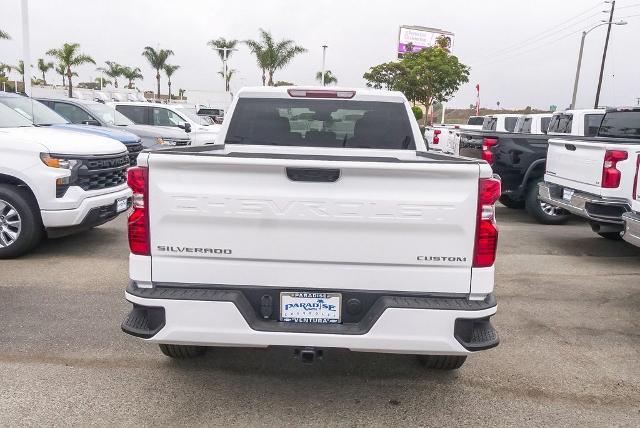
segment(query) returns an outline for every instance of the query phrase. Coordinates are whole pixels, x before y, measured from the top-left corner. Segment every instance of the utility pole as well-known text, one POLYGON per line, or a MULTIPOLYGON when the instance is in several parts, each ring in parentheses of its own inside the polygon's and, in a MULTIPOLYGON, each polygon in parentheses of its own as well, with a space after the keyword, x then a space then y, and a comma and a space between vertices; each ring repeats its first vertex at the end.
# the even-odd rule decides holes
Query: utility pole
POLYGON ((228 73, 228 67, 227 63, 228 57, 228 52, 232 51, 236 51, 239 49, 233 48, 226 48, 228 47, 220 48, 212 47, 213 50, 222 51, 223 53, 223 78, 225 86, 225 92, 229 92, 228 73))
POLYGON ((322 65, 322 69, 321 74, 322 72, 322 77, 321 82, 322 86, 325 86, 325 76, 326 70, 325 72, 326 58, 326 50, 328 46, 326 45, 324 45, 322 46, 323 50, 322 65))
MULTIPOLYGON (((30 42, 29 24, 28 7, 28 0, 22 0, 22 22, 23 44, 24 79, 24 91, 27 96, 31 96, 31 65, 30 42)), ((16 85, 16 93, 17 91, 17 83, 16 85)))
POLYGON ((607 34, 604 47, 602 60, 597 91, 594 106, 597 109, 599 105, 600 96, 602 84, 606 58, 610 36, 616 0, 612 0, 611 3, 610 18, 609 16, 607 34))

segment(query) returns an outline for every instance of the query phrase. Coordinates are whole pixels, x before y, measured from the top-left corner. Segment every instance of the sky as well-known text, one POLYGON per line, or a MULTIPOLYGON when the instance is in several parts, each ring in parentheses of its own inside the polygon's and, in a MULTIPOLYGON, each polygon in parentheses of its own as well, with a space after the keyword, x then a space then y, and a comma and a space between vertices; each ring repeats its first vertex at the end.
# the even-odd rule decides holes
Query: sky
MULTIPOLYGON (((181 66, 172 79, 174 91, 178 88, 194 91, 223 91, 224 85, 220 76, 221 60, 207 45, 207 41, 220 37, 242 40, 258 38, 258 27, 270 31, 276 39, 292 39, 309 51, 293 60, 287 68, 276 73, 275 78, 303 85, 315 84, 315 75, 322 67, 322 45, 327 45, 327 66, 338 78, 340 86, 365 86, 362 76, 371 66, 395 59, 399 25, 416 25, 439 28, 455 33, 454 54, 471 68, 470 79, 447 104, 451 107, 467 107, 475 102, 475 85, 481 84, 481 105, 487 107, 518 108, 526 107, 549 108, 552 104, 565 109, 570 103, 582 30, 609 17, 601 11, 610 8, 603 1, 589 0, 437 0, 235 0, 225 1, 203 0, 108 0, 29 0, 32 57, 34 64, 48 49, 60 47, 67 41, 81 44, 81 52, 91 55, 100 66, 107 60, 141 68, 145 79, 137 85, 143 89, 155 89, 155 73, 140 54, 147 45, 175 51, 169 62, 181 66)), ((613 26, 601 98, 601 105, 635 105, 640 94, 638 42, 640 38, 640 0, 617 0, 615 19, 627 17, 628 26, 613 26)), ((577 105, 586 108, 593 106, 607 26, 603 26, 587 34, 577 105)), ((11 34, 12 40, 0 42, 0 62, 16 65, 22 53, 20 0, 0 0, 0 29, 11 34)), ((249 49, 241 44, 229 61, 229 67, 237 70, 231 87, 261 85, 261 74, 249 49)), ((77 69, 82 82, 100 76, 92 64, 77 69)), ((60 77, 51 72, 48 79, 59 83, 60 77)), ((163 76, 162 85, 166 94, 166 80, 163 76)))

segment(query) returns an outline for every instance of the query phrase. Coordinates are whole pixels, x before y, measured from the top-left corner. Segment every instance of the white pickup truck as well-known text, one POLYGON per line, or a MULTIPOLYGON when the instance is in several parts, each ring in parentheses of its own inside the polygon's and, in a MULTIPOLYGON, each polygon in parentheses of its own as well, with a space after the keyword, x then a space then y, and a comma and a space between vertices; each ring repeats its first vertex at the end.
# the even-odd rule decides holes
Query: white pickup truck
POLYGON ((637 160, 640 153, 640 108, 620 108, 608 110, 602 119, 597 136, 590 138, 572 139, 553 138, 549 140, 549 144, 544 181, 539 188, 539 198, 543 201, 571 212, 589 220, 594 231, 603 237, 620 241, 625 230, 623 215, 631 210, 631 202, 637 195, 637 160))
POLYGON ((517 121, 514 130, 515 133, 526 134, 535 134, 537 135, 546 134, 553 114, 529 114, 520 116, 517 121))
POLYGON ((132 193, 126 182, 126 172, 129 165, 129 156, 126 148, 122 143, 109 138, 61 129, 36 127, 26 118, 7 106, 0 104, 0 259, 16 257, 26 253, 37 245, 44 233, 49 237, 57 237, 77 232, 97 226, 111 220, 130 207, 132 193))
POLYGON ((637 155, 636 162, 636 174, 632 193, 631 204, 631 211, 623 214, 624 228, 623 236, 624 240, 636 246, 640 247, 640 154, 637 155))
POLYGON ((549 124, 547 132, 548 136, 568 136, 591 137, 596 136, 600 127, 602 120, 606 111, 603 109, 580 109, 578 110, 568 110, 554 113, 549 124))
POLYGON ((122 324, 122 331, 158 344, 165 355, 178 358, 199 355, 208 347, 293 347, 302 361, 312 362, 325 348, 345 348, 354 351, 417 354, 428 368, 457 369, 471 353, 498 345, 498 337, 489 319, 497 311, 493 292, 497 231, 493 207, 500 194, 500 185, 485 162, 428 152, 406 98, 400 93, 364 89, 290 88, 243 88, 234 99, 220 134, 223 145, 179 148, 141 153, 137 168, 129 169, 129 183, 134 192, 133 209, 129 219, 130 283, 124 296, 134 307, 122 324))

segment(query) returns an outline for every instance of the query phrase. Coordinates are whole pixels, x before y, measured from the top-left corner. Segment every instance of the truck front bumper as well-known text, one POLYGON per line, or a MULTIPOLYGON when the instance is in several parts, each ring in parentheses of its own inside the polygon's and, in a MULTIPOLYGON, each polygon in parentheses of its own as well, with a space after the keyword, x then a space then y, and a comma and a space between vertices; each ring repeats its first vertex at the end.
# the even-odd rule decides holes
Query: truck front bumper
POLYGON ((122 324, 123 331, 151 342, 184 345, 250 347, 265 347, 272 346, 342 348, 354 351, 408 354, 463 355, 497 346, 500 338, 488 319, 498 310, 495 299, 491 294, 481 301, 469 300, 462 296, 377 296, 358 322, 338 324, 313 324, 280 322, 276 319, 264 319, 249 301, 241 287, 217 288, 203 288, 185 285, 157 286, 153 288, 139 288, 132 282, 124 296, 135 306, 122 324))
POLYGON ((577 191, 573 192, 572 196, 568 199, 563 199, 563 186, 547 182, 543 182, 539 184, 539 199, 552 205, 566 210, 576 215, 598 223, 606 223, 619 225, 623 224, 622 214, 631 210, 629 203, 625 200, 606 198, 577 191))
POLYGON ((127 199, 127 208, 131 207, 131 199, 132 193, 131 188, 125 187, 117 191, 101 195, 85 198, 78 207, 73 209, 53 210, 41 210, 41 215, 43 223, 47 232, 48 236, 53 238, 74 233, 101 225, 115 218, 124 211, 117 212, 116 200, 123 199, 127 199))
POLYGON ((624 240, 636 246, 640 247, 640 213, 628 212, 623 215, 623 219, 625 223, 624 235, 623 236, 624 240))

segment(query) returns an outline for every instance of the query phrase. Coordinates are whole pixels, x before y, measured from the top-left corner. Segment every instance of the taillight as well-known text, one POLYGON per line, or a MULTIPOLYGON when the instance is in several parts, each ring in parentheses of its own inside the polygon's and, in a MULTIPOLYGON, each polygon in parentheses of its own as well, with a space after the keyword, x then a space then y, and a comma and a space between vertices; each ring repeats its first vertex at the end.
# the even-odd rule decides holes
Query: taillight
POLYGON ((439 144, 439 135, 441 134, 441 130, 434 130, 433 145, 439 144))
POLYGON ((640 199, 640 195, 638 193, 638 182, 640 174, 640 153, 637 157, 636 166, 636 175, 635 175, 633 188, 632 199, 640 199))
POLYGON ((617 163, 628 158, 628 154, 626 151, 616 150, 606 150, 605 156, 603 164, 601 186, 603 188, 615 188, 619 187, 621 179, 621 173, 617 168, 617 163))
POLYGON ((133 193, 132 211, 128 220, 128 232, 129 244, 131 253, 138 255, 150 255, 149 213, 148 200, 148 169, 145 167, 133 167, 128 170, 127 182, 133 193))
POLYGON ((482 146, 482 159, 491 165, 493 164, 494 160, 494 155, 491 151, 491 147, 497 146, 498 142, 498 138, 484 138, 482 146))
POLYGON ((488 179, 480 179, 479 185, 476 232, 474 254, 473 267, 489 267, 494 264, 497 250, 498 231, 495 219, 495 204, 499 198, 501 193, 501 184, 500 180, 493 178, 488 179))

